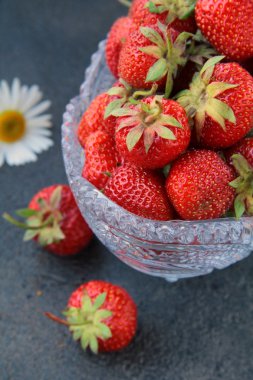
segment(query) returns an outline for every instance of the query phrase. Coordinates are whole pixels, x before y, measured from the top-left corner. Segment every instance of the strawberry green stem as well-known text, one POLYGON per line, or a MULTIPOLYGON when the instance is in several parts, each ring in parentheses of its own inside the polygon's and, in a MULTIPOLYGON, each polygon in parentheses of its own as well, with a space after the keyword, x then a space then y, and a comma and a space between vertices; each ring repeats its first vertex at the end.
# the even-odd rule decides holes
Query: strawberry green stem
POLYGON ((171 74, 171 73, 168 72, 166 81, 165 94, 165 98, 168 99, 169 99, 171 93, 173 88, 173 78, 171 74))
POLYGON ((58 323, 59 324, 60 324, 64 325, 68 327, 71 325, 68 322, 60 318, 49 312, 45 312, 44 314, 45 316, 53 321, 58 323))
POLYGON ((155 94, 158 88, 158 85, 157 84, 153 84, 152 88, 149 90, 148 91, 142 90, 135 91, 132 96, 133 99, 136 99, 140 97, 146 97, 151 96, 155 94))
POLYGON ((20 222, 7 213, 4 213, 2 216, 5 220, 14 225, 22 229, 27 230, 39 230, 42 228, 46 227, 51 224, 52 224, 53 220, 53 218, 48 218, 48 220, 44 223, 38 226, 34 227, 30 226, 25 223, 20 222))

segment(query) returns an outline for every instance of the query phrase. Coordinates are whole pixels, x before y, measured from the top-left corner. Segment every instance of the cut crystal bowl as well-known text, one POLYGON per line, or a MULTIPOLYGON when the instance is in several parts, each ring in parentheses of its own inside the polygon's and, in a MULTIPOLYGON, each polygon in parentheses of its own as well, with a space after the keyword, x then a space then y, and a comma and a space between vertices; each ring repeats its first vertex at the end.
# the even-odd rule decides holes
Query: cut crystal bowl
POLYGON ((71 100, 66 109, 62 129, 62 146, 67 176, 81 212, 96 235, 110 251, 126 264, 142 272, 155 276, 163 277, 172 282, 184 278, 208 274, 215 269, 221 269, 247 257, 253 248, 253 218, 244 217, 239 220, 231 218, 202 221, 183 221, 179 220, 163 222, 150 220, 134 215, 119 206, 106 197, 90 183, 82 178, 81 174, 84 161, 84 153, 77 139, 76 130, 81 116, 95 96, 104 91, 108 90, 115 81, 107 68, 104 55, 105 41, 100 43, 98 51, 93 55, 91 65, 86 71, 85 80, 80 89, 80 95, 71 100))

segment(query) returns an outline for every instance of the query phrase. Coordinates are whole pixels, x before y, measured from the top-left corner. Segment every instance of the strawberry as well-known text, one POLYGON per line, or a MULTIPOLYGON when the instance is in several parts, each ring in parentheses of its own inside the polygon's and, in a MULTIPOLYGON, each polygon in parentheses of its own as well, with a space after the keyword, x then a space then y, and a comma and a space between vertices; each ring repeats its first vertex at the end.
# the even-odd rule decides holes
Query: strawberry
POLYGON ((248 215, 253 216, 253 137, 249 137, 242 140, 237 144, 224 152, 227 162, 234 167, 238 175, 236 179, 229 184, 236 189, 237 196, 235 200, 234 207, 235 213, 237 218, 239 218, 246 212, 248 215))
POLYGON ((198 26, 203 34, 219 53, 224 54, 227 58, 235 60, 244 60, 253 56, 253 41, 252 37, 253 33, 253 4, 252 0, 198 0, 195 9, 195 15, 198 26))
POLYGON ((151 1, 147 0, 134 0, 130 9, 130 15, 132 18, 133 23, 132 30, 134 29, 138 30, 140 26, 149 26, 157 24, 158 21, 168 24, 172 27, 180 32, 186 31, 194 33, 196 29, 196 25, 193 14, 194 6, 195 1, 191 0, 155 0, 151 1))
POLYGON ((178 103, 172 100, 165 99, 160 96, 150 96, 140 102, 136 105, 119 109, 114 111, 113 115, 120 116, 117 120, 116 144, 118 152, 124 159, 144 168, 154 169, 163 167, 176 158, 185 151, 190 141, 190 129, 185 111, 178 103))
POLYGON ((8 214, 4 213, 4 218, 13 224, 21 228, 26 230, 24 237, 25 241, 33 239, 43 246, 49 251, 60 256, 64 256, 73 255, 79 253, 82 249, 88 245, 92 237, 92 232, 83 218, 79 210, 73 195, 69 187, 65 185, 53 185, 39 191, 31 200, 28 208, 17 211, 17 215, 25 218, 25 223, 18 222, 8 214))
POLYGON ((165 88, 165 95, 169 98, 173 84, 173 79, 176 77, 179 66, 184 66, 187 61, 186 47, 188 39, 193 36, 188 33, 179 33, 171 28, 167 29, 165 25, 158 23, 158 26, 148 27, 142 27, 137 31, 130 34, 120 53, 119 63, 118 68, 120 77, 130 84, 132 87, 137 88, 149 89, 153 83, 158 83, 160 91, 165 88))
POLYGON ((225 214, 231 207, 235 196, 235 192, 229 184, 235 177, 233 169, 228 166, 220 157, 217 153, 207 150, 194 150, 188 152, 181 157, 173 164, 166 181, 166 189, 170 200, 181 218, 187 220, 201 220, 218 218, 225 214))
POLYGON ((98 131, 93 133, 88 137, 86 141, 85 152, 85 157, 86 157, 82 175, 86 179, 99 189, 102 190, 106 184, 109 178, 109 174, 113 173, 113 172, 117 165, 120 161, 118 154, 115 147, 115 142, 113 137, 102 131, 98 131))
POLYGON ((137 323, 137 308, 133 300, 127 292, 123 288, 104 281, 91 281, 82 285, 76 290, 72 294, 69 299, 67 309, 64 313, 66 320, 63 320, 50 313, 45 313, 46 316, 55 321, 69 327, 75 341, 80 340, 81 346, 85 350, 89 347, 93 353, 118 351, 129 345, 136 333, 137 323))
POLYGON ((120 167, 116 169, 113 175, 108 181, 104 190, 104 194, 113 201, 130 212, 148 219, 161 220, 169 220, 173 218, 173 211, 171 206, 169 203, 164 186, 163 179, 160 175, 149 170, 146 170, 126 162, 120 167))
POLYGON ((240 151, 240 153, 236 153, 231 156, 230 161, 235 169, 238 176, 236 179, 230 182, 230 186, 236 191, 236 197, 234 203, 234 209, 236 217, 239 218, 246 212, 248 216, 253 216, 253 176, 252 153, 252 138, 250 142, 245 140, 243 143, 234 148, 235 151, 240 151))
POLYGON ((106 108, 111 101, 112 101, 112 97, 106 93, 102 93, 95 98, 84 113, 79 124, 77 133, 80 144, 84 147, 87 139, 90 134, 96 131, 104 131, 111 135, 114 135, 116 119, 112 116, 105 119, 104 116, 106 108))
POLYGON ((235 154, 241 154, 248 162, 252 167, 253 165, 253 137, 248 137, 243 139, 238 143, 225 151, 224 152, 227 161, 230 165, 232 162, 232 156, 235 154))
POLYGON ((188 60, 185 66, 180 67, 174 82, 173 89, 173 94, 177 94, 178 92, 188 88, 192 81, 193 77, 196 72, 200 71, 206 61, 213 56, 217 55, 217 52, 204 40, 202 35, 198 31, 192 41, 190 46, 188 47, 187 52, 188 60))
POLYGON ((183 91, 177 95, 178 102, 185 108, 189 117, 192 118, 196 130, 196 134, 202 146, 209 147, 215 149, 228 147, 236 143, 247 134, 253 126, 253 77, 237 63, 222 63, 216 64, 224 57, 213 57, 207 61, 199 73, 195 75, 189 90, 183 91))
POLYGON ((133 21, 128 17, 120 17, 113 25, 110 31, 107 39, 106 48, 106 58, 107 64, 113 75, 118 78, 118 65, 119 55, 123 45, 124 44, 129 33, 130 28, 133 21))

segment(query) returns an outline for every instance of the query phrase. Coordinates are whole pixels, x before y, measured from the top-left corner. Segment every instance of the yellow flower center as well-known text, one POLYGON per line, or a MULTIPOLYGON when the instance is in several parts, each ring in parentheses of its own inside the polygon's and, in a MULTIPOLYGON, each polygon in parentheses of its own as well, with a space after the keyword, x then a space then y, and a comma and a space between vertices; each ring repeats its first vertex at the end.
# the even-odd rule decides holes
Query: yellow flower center
POLYGON ((1 113, 0 114, 0 141, 6 143, 13 143, 19 140, 24 136, 26 128, 26 124, 25 120, 23 116, 20 112, 11 110, 7 110, 1 113))

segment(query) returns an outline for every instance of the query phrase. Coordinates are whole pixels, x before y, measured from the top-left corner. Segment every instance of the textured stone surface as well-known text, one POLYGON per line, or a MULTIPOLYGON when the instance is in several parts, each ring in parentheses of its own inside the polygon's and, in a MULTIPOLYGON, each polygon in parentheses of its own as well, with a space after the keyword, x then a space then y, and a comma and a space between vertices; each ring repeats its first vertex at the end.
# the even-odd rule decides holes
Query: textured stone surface
MULTIPOLYGON (((0 220, 0 350, 0 380, 73 380, 150 380, 158 378, 162 380, 251 380, 253 367, 253 256, 234 266, 201 278, 186 280, 173 284, 138 273, 121 263, 96 241, 79 257, 71 260, 61 260, 38 249, 33 243, 21 244, 22 234, 0 220), (71 291, 82 282, 95 278, 109 280, 128 289, 137 302, 139 309, 139 325, 137 337, 131 346, 121 353, 96 357, 83 353, 77 344, 73 343, 67 331, 62 327, 49 322, 42 313, 47 310, 57 313, 62 310, 71 291)), ((22 0, 0 0, 0 77, 10 80, 16 75, 26 84, 39 83, 47 98, 53 101, 54 132, 55 148, 39 156, 37 163, 18 168, 0 168, 0 213, 23 206, 40 187, 66 181, 60 149, 60 127, 65 104, 78 92, 84 69, 90 63, 90 55, 96 50, 98 42, 103 39, 112 21, 125 11, 115 0, 95 0, 91 2, 84 0, 22 0)))

